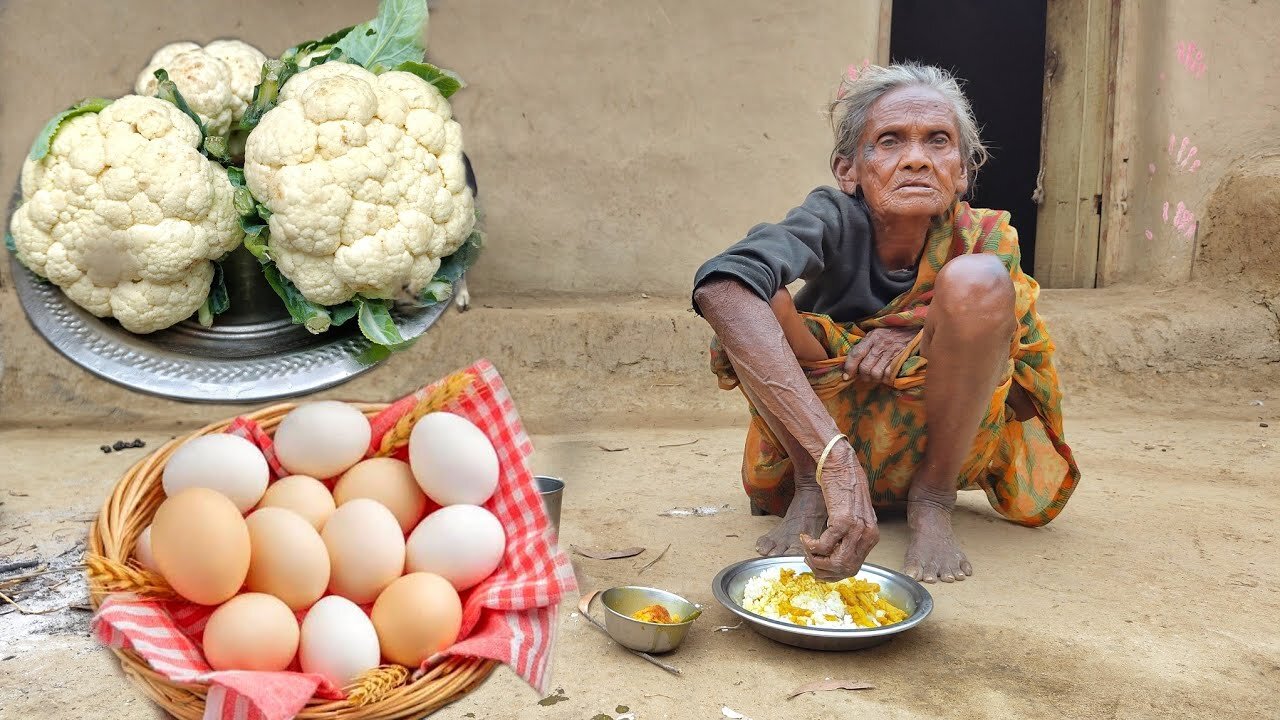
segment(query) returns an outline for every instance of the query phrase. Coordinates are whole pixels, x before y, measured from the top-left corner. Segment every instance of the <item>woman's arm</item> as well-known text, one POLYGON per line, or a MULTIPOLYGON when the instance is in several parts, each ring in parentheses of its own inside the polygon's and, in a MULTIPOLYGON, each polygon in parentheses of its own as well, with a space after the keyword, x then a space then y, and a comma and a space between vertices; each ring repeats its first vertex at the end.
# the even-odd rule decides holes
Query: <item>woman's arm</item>
POLYGON ((784 288, 777 292, 770 302, 771 311, 778 320, 787 343, 798 360, 803 363, 816 363, 830 358, 822 342, 813 335, 804 319, 795 306, 793 298, 788 289, 784 288))
MULTIPOLYGON (((699 288, 710 279, 722 276, 733 277, 767 304, 780 290, 799 279, 816 280, 825 272, 829 259, 850 252, 850 246, 859 242, 870 242, 871 236, 865 213, 857 202, 833 188, 825 187, 812 191, 800 206, 793 208, 780 222, 755 225, 742 239, 702 265, 694 277, 694 288, 699 288)), ((700 303, 695 295, 694 308, 700 312, 700 303)))
MULTIPOLYGON (((840 430, 806 378, 769 304, 735 278, 711 277, 695 290, 695 300, 732 362, 737 377, 756 404, 764 407, 809 454, 811 466, 840 430)), ((828 526, 821 538, 805 544, 810 550, 809 563, 817 573, 832 572, 842 578, 841 568, 859 567, 879 537, 865 476, 849 443, 838 442, 826 460, 821 484, 828 513, 828 526)))
MULTIPOLYGON (((773 416, 779 419, 804 446, 815 460, 839 429, 806 378, 769 304, 760 300, 755 293, 734 278, 716 277, 703 283, 694 294, 704 317, 712 327, 733 364, 740 381, 752 388, 768 388, 759 398, 773 416)), ((847 444, 840 454, 846 457, 852 454, 847 444)))

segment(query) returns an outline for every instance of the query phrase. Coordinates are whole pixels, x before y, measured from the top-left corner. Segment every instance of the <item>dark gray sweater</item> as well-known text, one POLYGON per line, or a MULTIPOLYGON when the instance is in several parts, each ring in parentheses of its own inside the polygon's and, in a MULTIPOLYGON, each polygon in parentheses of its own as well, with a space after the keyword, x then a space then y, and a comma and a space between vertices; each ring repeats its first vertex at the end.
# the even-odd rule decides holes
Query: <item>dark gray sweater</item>
POLYGON ((792 209, 780 223, 757 225, 740 241, 702 265, 695 276, 694 290, 711 277, 730 276, 736 278, 767 302, 782 288, 798 279, 807 281, 795 299, 798 310, 828 315, 837 322, 855 322, 873 315, 913 286, 916 278, 916 268, 893 271, 885 271, 875 250, 869 212, 863 201, 832 187, 820 187, 809 194, 802 205, 792 209))

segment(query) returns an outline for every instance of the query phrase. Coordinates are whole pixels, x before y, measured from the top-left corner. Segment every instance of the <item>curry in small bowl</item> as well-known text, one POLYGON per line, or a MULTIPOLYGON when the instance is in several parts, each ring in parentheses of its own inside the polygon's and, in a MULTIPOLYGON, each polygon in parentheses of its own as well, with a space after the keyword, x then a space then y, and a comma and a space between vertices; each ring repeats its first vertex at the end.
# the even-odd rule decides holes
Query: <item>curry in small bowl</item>
POLYGON ((689 628, 701 613, 701 609, 695 604, 676 594, 654 588, 635 586, 624 586, 610 589, 601 594, 601 601, 605 608, 605 629, 613 639, 626 647, 648 653, 660 653, 672 651, 684 640, 689 628))

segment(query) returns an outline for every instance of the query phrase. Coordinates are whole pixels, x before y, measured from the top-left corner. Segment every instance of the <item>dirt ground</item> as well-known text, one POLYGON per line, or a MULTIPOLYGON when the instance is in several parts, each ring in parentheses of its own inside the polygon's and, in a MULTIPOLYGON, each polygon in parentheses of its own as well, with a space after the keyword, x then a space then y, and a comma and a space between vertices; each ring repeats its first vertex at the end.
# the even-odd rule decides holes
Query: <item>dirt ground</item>
MULTIPOLYGON (((446 719, 590 720, 633 712, 636 718, 722 718, 725 707, 756 720, 836 717, 933 718, 1031 717, 1144 718, 1275 717, 1280 671, 1280 578, 1275 520, 1280 504, 1273 490, 1280 453, 1280 384, 1271 379, 1220 378, 1212 390, 1190 378, 1164 380, 1140 394, 1090 391, 1069 406, 1068 434, 1085 478, 1063 515, 1046 529, 1026 529, 998 520, 979 493, 964 495, 955 523, 978 574, 964 583, 933 587, 936 613, 921 627, 883 647, 834 655, 787 648, 743 630, 715 632, 732 619, 710 596, 710 580, 719 568, 752 555, 753 541, 775 520, 750 516, 736 477, 742 430, 734 427, 605 432, 537 437, 536 469, 567 478, 561 542, 604 548, 647 547, 637 559, 607 561, 573 558, 584 590, 640 581, 684 594, 708 608, 683 647, 666 659, 684 671, 675 678, 625 653, 584 621, 569 602, 562 609, 552 697, 542 699, 504 668, 471 695, 435 716, 446 719), (792 688, 825 677, 872 682, 876 689, 785 698, 792 688), (659 517, 673 506, 727 505, 729 511, 702 519, 659 517), (637 569, 670 543, 667 555, 642 574, 637 569)), ((0 588, 33 611, 84 603, 84 587, 71 571, 89 520, 116 477, 145 449, 102 455, 98 445, 134 436, 120 429, 0 431, 0 464, 8 472, 0 500, 0 562, 42 558, 63 572, 0 588)), ((7 608, 0 617, 0 718, 152 718, 159 714, 120 678, 113 657, 87 638, 88 613, 73 608, 29 617, 7 608)), ((906 537, 902 520, 887 517, 872 562, 899 567, 906 537)), ((142 437, 152 445, 168 438, 153 432, 142 437)))

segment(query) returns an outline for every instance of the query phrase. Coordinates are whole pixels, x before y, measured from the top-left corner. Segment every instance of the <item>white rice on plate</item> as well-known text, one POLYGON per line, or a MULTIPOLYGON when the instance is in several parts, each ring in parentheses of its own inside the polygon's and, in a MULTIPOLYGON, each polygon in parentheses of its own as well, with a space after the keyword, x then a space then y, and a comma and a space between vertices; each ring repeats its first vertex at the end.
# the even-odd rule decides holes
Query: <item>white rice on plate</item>
POLYGON ((802 626, 841 629, 856 629, 862 627, 877 627, 905 620, 906 613, 890 605, 878 595, 879 585, 854 578, 831 583, 816 580, 811 573, 800 573, 775 566, 748 580, 744 590, 742 605, 744 609, 770 619, 802 626), (864 596, 871 605, 866 608, 847 604, 841 592, 842 585, 849 596, 864 596), (860 623, 853 613, 865 621, 860 623))

